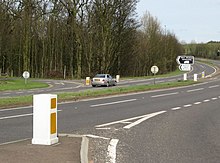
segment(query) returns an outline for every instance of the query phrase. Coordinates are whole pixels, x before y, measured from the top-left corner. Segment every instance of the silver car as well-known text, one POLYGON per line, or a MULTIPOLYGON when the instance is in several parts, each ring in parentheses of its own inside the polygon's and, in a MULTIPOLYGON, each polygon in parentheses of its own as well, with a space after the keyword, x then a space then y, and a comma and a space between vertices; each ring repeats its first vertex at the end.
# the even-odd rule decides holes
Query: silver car
POLYGON ((116 83, 116 79, 112 78, 111 75, 107 74, 98 74, 92 79, 91 83, 93 87, 98 86, 107 86, 105 87, 112 86, 116 86, 117 82, 116 83))

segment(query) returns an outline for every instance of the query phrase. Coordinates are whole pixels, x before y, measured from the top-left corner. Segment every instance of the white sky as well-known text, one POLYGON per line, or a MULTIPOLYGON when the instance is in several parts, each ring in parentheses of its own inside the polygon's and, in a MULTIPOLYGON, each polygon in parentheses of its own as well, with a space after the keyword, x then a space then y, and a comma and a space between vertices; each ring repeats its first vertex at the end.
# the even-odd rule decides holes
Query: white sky
POLYGON ((192 40, 198 43, 202 42, 205 43, 212 40, 215 41, 220 41, 220 0, 140 0, 137 5, 137 12, 139 17, 141 17, 148 11, 152 16, 157 17, 161 24, 161 27, 166 29, 175 34, 179 41, 184 41, 190 43, 192 40))

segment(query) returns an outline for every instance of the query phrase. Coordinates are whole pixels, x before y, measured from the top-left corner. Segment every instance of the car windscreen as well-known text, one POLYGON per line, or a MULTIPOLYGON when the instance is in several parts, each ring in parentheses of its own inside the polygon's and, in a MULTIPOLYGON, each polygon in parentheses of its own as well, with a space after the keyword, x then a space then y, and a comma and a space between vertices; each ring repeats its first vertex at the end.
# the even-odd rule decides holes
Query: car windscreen
POLYGON ((98 74, 94 77, 97 78, 105 78, 105 75, 101 74, 98 74))

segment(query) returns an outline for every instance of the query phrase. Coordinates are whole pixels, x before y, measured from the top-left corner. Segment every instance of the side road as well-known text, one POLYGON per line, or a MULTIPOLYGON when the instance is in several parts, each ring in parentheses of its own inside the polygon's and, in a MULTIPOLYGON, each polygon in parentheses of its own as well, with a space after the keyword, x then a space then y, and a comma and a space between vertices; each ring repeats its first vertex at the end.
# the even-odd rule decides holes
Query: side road
POLYGON ((50 146, 40 145, 35 145, 31 144, 31 139, 22 140, 20 141, 2 144, 0 146, 0 158, 1 162, 14 163, 14 162, 19 163, 31 163, 29 162, 36 163, 62 163, 60 162, 67 163, 91 163, 95 162, 92 159, 92 155, 89 151, 89 140, 87 137, 74 135, 62 134, 58 136, 59 138, 59 143, 50 146))

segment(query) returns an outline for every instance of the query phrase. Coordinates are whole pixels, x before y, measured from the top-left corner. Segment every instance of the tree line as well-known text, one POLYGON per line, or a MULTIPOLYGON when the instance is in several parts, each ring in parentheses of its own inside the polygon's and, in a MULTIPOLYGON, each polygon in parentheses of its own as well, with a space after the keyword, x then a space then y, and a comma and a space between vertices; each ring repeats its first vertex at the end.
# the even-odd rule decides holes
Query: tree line
POLYGON ((215 59, 219 59, 220 57, 220 42, 216 41, 210 41, 206 43, 195 44, 197 43, 192 43, 183 45, 185 53, 186 54, 190 55, 194 55, 196 57, 202 58, 215 59))
POLYGON ((148 12, 139 20, 136 13, 136 6, 139 0, 1 0, 0 7, 0 73, 7 73, 11 76, 15 76, 20 77, 24 71, 29 71, 32 77, 44 78, 53 77, 63 77, 64 72, 66 78, 83 78, 87 76, 92 76, 97 73, 109 73, 113 75, 119 74, 122 76, 137 76, 150 75, 150 66, 157 65, 161 74, 176 70, 176 57, 184 50, 175 35, 161 26, 159 21, 148 12))

